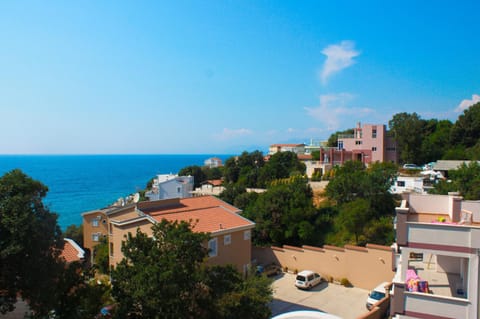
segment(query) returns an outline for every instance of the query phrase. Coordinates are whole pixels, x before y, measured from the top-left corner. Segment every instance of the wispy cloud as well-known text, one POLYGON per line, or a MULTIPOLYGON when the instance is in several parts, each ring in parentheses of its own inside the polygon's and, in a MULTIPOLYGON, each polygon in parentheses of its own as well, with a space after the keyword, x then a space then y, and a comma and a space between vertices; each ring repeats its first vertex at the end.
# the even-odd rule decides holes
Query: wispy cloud
POLYGON ((467 109, 472 105, 477 103, 480 102, 480 95, 474 94, 473 94, 471 100, 467 99, 462 100, 461 102, 455 110, 455 112, 462 112, 467 109))
POLYGON ((222 132, 216 135, 216 138, 220 140, 227 140, 236 138, 244 136, 250 135, 253 133, 250 129, 244 128, 234 129, 224 128, 222 132))
POLYGON ((355 97, 348 93, 341 93, 337 94, 328 94, 320 96, 320 106, 313 108, 306 107, 307 114, 321 122, 326 126, 328 130, 337 130, 340 126, 340 121, 347 115, 355 115, 355 117, 360 118, 373 113, 373 109, 362 107, 364 108, 356 107, 347 107, 348 103, 355 97))
POLYGON ((361 53, 355 49, 355 43, 352 41, 345 40, 337 44, 331 44, 321 51, 327 57, 325 62, 320 72, 321 83, 325 84, 330 76, 354 64, 355 63, 354 58, 358 56, 361 53))

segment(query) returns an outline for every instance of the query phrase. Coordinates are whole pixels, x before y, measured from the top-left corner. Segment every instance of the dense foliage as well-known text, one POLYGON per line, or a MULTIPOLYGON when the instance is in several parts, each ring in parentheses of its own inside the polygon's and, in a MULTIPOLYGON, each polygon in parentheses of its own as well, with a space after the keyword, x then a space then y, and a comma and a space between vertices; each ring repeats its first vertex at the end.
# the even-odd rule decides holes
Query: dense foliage
POLYGON ((46 186, 32 179, 19 170, 13 170, 0 178, 0 312, 5 313, 13 310, 17 297, 27 300, 33 318, 43 318, 52 317, 52 313, 57 318, 92 318, 100 309, 104 293, 108 288, 104 286, 87 284, 92 273, 81 264, 77 263, 66 264, 59 256, 64 243, 57 222, 57 215, 49 211, 42 201, 48 190, 46 186))
POLYGON ((366 243, 389 244, 393 241, 392 221, 395 204, 395 197, 388 191, 397 172, 397 166, 390 163, 374 163, 368 169, 359 161, 350 161, 334 169, 334 177, 326 187, 326 193, 329 198, 335 201, 338 206, 339 214, 333 219, 336 231, 329 234, 329 242, 333 244, 343 244, 347 242, 361 245, 366 243))
POLYGON ((116 318, 261 318, 269 318, 271 314, 268 305, 272 292, 268 278, 251 276, 244 280, 239 272, 231 266, 205 266, 204 261, 208 254, 203 244, 209 239, 209 234, 191 231, 190 224, 183 222, 169 222, 165 220, 153 226, 153 238, 138 230, 134 237, 131 233, 121 247, 125 257, 112 272, 113 288, 113 295, 117 301, 116 318))
POLYGON ((393 116, 389 123, 390 130, 397 141, 400 151, 400 161, 403 163, 412 163, 421 164, 442 159, 455 159, 460 160, 467 159, 476 160, 480 159, 480 103, 476 103, 467 109, 460 115, 455 123, 445 120, 439 120, 433 119, 427 120, 421 119, 418 114, 399 113, 393 116))
POLYGON ((312 191, 304 178, 298 176, 283 180, 278 180, 269 187, 267 192, 257 195, 254 201, 244 209, 244 216, 254 221, 256 225, 253 238, 256 244, 273 244, 277 245, 286 244, 298 245, 305 244, 314 244, 316 236, 315 227, 315 219, 317 216, 312 200, 312 191))
POLYGON ((456 170, 449 171, 449 180, 443 180, 436 184, 434 189, 429 193, 438 194, 442 194, 446 195, 449 192, 459 192, 461 196, 468 200, 480 200, 480 166, 477 161, 473 161, 468 164, 463 164, 456 170))
POLYGON ((304 174, 306 169, 304 164, 298 160, 297 155, 292 152, 280 152, 273 154, 265 163, 263 154, 259 151, 255 151, 251 153, 243 152, 239 157, 231 157, 225 162, 224 173, 224 178, 225 184, 234 184, 238 186, 252 188, 265 188, 271 182, 277 179, 287 178, 291 176, 304 174))
MULTIPOLYGON (((194 188, 200 187, 203 182, 208 180, 219 179, 221 178, 223 173, 221 168, 217 167, 211 168, 204 166, 192 165, 181 169, 178 173, 179 176, 194 176, 194 188)), ((148 187, 149 185, 146 186, 151 189, 151 185, 148 187)))

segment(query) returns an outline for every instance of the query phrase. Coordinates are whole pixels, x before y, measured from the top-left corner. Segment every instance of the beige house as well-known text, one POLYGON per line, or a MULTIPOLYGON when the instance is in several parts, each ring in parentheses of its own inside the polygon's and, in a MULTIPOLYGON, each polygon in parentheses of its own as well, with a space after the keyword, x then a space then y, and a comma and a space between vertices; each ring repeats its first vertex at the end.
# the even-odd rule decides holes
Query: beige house
POLYGON ((253 222, 241 216, 239 209, 213 196, 200 196, 202 197, 180 198, 135 203, 124 207, 107 210, 90 212, 83 214, 84 226, 84 244, 86 248, 92 249, 99 237, 104 236, 108 237, 110 265, 114 266, 124 258, 121 249, 121 245, 128 233, 135 234, 138 228, 145 233, 152 235, 151 227, 164 219, 170 221, 184 221, 191 222, 193 231, 210 233, 211 239, 206 245, 210 249, 208 263, 214 265, 234 264, 240 272, 246 270, 251 260, 251 230, 256 226, 253 222))

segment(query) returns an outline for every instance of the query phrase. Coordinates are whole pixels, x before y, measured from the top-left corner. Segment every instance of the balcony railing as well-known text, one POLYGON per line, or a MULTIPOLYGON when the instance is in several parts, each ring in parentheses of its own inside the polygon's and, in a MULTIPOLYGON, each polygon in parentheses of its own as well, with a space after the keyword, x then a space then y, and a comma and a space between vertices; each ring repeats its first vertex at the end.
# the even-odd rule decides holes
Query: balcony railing
POLYGON ((476 232, 472 233, 472 228, 478 229, 478 226, 466 225, 460 225, 452 223, 445 223, 432 221, 432 223, 406 222, 407 232, 406 231, 407 238, 406 238, 409 243, 420 243, 423 245, 430 245, 438 247, 461 247, 463 252, 469 252, 473 248, 480 248, 478 247, 472 247, 472 244, 476 242, 478 238, 472 238, 476 232))
POLYGON ((466 299, 451 297, 447 297, 422 293, 408 292, 404 292, 404 303, 405 307, 404 312, 407 315, 419 316, 421 314, 434 318, 469 318, 470 306, 470 302, 466 299))
POLYGON ((350 139, 355 137, 355 135, 353 134, 338 134, 338 139, 350 139))

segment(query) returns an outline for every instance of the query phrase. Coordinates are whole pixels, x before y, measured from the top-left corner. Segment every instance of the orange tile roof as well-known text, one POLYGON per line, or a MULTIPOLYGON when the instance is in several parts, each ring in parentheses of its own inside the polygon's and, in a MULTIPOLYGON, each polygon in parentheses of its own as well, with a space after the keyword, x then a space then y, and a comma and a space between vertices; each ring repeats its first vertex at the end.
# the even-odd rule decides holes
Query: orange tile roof
POLYGON ((310 160, 312 159, 312 155, 308 154, 298 154, 297 157, 299 160, 310 160))
POLYGON ((162 208, 152 209, 147 213, 157 221, 164 219, 171 221, 192 221, 193 231, 204 232, 214 232, 222 230, 244 227, 254 226, 253 222, 239 215, 239 209, 224 202, 213 196, 203 196, 199 197, 185 198, 179 200, 179 204, 162 208))
POLYGON ((208 180, 205 182, 214 186, 221 186, 223 182, 221 179, 218 179, 214 180, 208 180))
POLYGON ((83 257, 84 251, 72 240, 70 239, 65 239, 64 247, 60 255, 60 257, 64 258, 67 263, 73 262, 75 261, 79 261, 84 258, 83 257), (77 247, 74 246, 76 245, 77 247))

